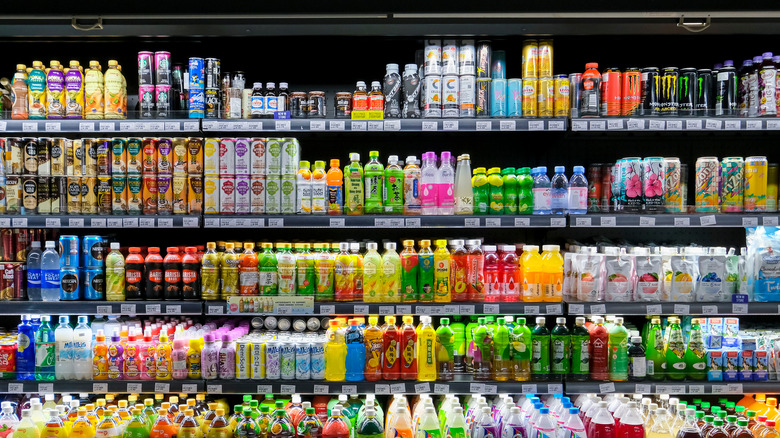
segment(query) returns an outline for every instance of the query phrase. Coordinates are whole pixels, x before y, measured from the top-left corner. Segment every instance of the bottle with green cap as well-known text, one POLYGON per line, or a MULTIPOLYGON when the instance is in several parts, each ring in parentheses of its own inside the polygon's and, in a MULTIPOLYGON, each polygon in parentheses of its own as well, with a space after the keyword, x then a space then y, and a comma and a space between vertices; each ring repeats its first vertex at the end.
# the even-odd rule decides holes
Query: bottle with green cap
POLYGON ((430 240, 427 239, 419 241, 420 251, 418 252, 419 276, 418 286, 419 290, 419 302, 434 302, 434 274, 435 270, 434 259, 434 254, 430 246, 431 244, 430 240))
POLYGON ((403 170, 398 163, 399 159, 395 154, 388 157, 388 165, 384 171, 384 183, 383 193, 384 213, 389 214, 403 214, 403 187, 404 175, 403 170))
POLYGON ((515 215, 518 211, 518 195, 517 191, 518 182, 515 173, 515 168, 511 167, 501 169, 501 176, 503 184, 503 192, 504 214, 507 215, 515 215))
POLYGON ((344 210, 347 215, 359 215, 364 213, 364 180, 363 167, 360 163, 360 155, 357 153, 349 153, 350 163, 344 168, 345 190, 344 210))
POLYGON ((724 428, 724 422, 722 418, 717 418, 713 420, 713 428, 707 432, 707 437, 714 438, 729 438, 728 434, 724 428))
POLYGON ((583 381, 588 379, 589 375, 589 368, 590 356, 589 351, 590 335, 587 328, 584 326, 585 322, 585 317, 577 317, 575 320, 575 325, 571 331, 570 335, 571 355, 571 378, 576 381, 583 381))
POLYGON ((489 205, 488 214, 493 215, 500 215, 504 214, 504 192, 503 181, 500 172, 500 168, 495 167, 489 169, 487 173, 487 177, 489 189, 489 205))
POLYGON ((694 318, 691 323, 691 327, 687 347, 684 356, 686 367, 686 375, 689 380, 704 380, 707 375, 707 355, 699 319, 694 318))
POLYGON ((534 380, 546 380, 549 378, 550 368, 550 333, 545 325, 545 317, 537 317, 535 326, 532 332, 532 376, 534 380))
POLYGON ((511 350, 512 362, 513 379, 517 381, 526 381, 530 380, 531 374, 531 352, 532 348, 531 331, 526 325, 526 319, 523 317, 518 317, 513 327, 511 340, 512 346, 511 350))
POLYGON ((724 426, 725 431, 727 432, 730 437, 731 437, 735 436, 733 435, 734 431, 738 428, 737 423, 737 418, 739 418, 735 415, 728 415, 726 418, 726 422, 724 426))
POLYGON ((509 331, 506 326, 504 318, 498 317, 497 324, 493 337, 493 367, 495 380, 500 381, 507 381, 511 377, 510 340, 509 331))
POLYGON ((551 358, 552 366, 551 370, 554 378, 559 379, 569 374, 571 367, 570 353, 571 349, 571 339, 569 329, 565 326, 566 318, 559 316, 556 320, 556 325, 551 332, 551 348, 552 356, 551 358))
POLYGON ((517 214, 533 214, 533 179, 531 175, 531 170, 528 166, 518 169, 516 177, 517 186, 517 214))
POLYGON ((370 160, 364 167, 365 209, 365 214, 379 214, 383 213, 384 168, 384 167, 379 161, 379 151, 370 151, 369 155, 370 160))
POLYGON ((439 327, 435 330, 436 342, 436 356, 438 380, 445 381, 453 381, 455 365, 454 361, 455 351, 455 334, 451 327, 449 318, 441 318, 439 327))
POLYGON ((730 435, 734 438, 753 438, 754 434, 748 429, 748 420, 744 419, 741 419, 737 421, 738 428, 730 435))
POLYGON ((469 317, 469 321, 466 325, 464 330, 465 346, 465 360, 464 358, 466 373, 473 374, 474 372, 474 350, 475 348, 473 338, 474 333, 478 326, 478 320, 477 316, 471 315, 469 317))
POLYGON ((467 347, 466 338, 466 329, 465 325, 462 321, 462 316, 456 315, 452 317, 454 321, 450 324, 450 328, 453 332, 453 348, 454 372, 461 375, 466 372, 465 363, 465 359, 467 347))
POLYGON ((705 416, 709 414, 710 413, 711 405, 709 402, 702 402, 702 403, 700 406, 701 410, 705 413, 705 416))
POLYGON ((473 337, 474 349, 473 363, 475 380, 492 380, 492 333, 486 324, 486 320, 483 316, 478 319, 478 326, 474 331, 473 337))
POLYGON ((752 430, 754 426, 758 423, 757 418, 757 412, 752 410, 749 410, 745 412, 748 422, 748 428, 752 430))
POLYGON ((474 213, 478 215, 483 215, 488 214, 488 212, 490 201, 490 190, 486 174, 486 169, 483 167, 478 167, 473 170, 472 184, 474 195, 474 213))

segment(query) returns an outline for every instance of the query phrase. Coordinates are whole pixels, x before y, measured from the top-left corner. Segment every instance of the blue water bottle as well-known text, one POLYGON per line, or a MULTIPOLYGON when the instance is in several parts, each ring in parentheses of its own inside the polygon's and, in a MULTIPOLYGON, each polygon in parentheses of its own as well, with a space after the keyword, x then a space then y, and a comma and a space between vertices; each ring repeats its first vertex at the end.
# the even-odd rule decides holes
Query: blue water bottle
POLYGON ((547 175, 547 166, 541 166, 536 169, 537 174, 534 179, 533 192, 533 199, 534 205, 533 214, 538 215, 547 215, 551 214, 551 183, 549 178, 547 175))
POLYGON ((364 334, 358 325, 358 321, 354 319, 350 319, 348 328, 345 333, 345 338, 347 346, 346 367, 345 379, 348 381, 360 381, 364 380, 365 353, 364 334))
POLYGON ((555 173, 551 181, 551 210, 552 214, 566 214, 568 209, 568 193, 569 185, 567 177, 565 175, 565 166, 555 166, 555 173))
POLYGON ((18 325, 17 346, 16 362, 17 380, 35 380, 35 342, 34 329, 30 320, 30 315, 22 315, 22 322, 18 325))

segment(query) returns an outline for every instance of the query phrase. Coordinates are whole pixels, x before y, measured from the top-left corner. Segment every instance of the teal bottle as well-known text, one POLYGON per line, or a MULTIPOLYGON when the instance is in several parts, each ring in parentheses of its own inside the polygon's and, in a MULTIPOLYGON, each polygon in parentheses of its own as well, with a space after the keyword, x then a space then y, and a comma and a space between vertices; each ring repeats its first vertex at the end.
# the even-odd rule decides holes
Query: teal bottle
POLYGON ((41 326, 36 330, 35 337, 35 376, 38 381, 55 381, 55 335, 49 323, 50 317, 45 315, 41 317, 41 326))
POLYGON ((551 370, 554 378, 559 379, 565 376, 570 372, 571 366, 571 359, 570 355, 571 347, 571 341, 569 329, 565 326, 566 320, 563 316, 556 319, 556 324, 551 333, 552 363, 551 370))
POLYGON ((536 325, 532 331, 532 367, 531 371, 533 380, 548 380, 551 369, 550 364, 550 348, 551 336, 550 331, 545 327, 545 317, 536 317, 536 325))

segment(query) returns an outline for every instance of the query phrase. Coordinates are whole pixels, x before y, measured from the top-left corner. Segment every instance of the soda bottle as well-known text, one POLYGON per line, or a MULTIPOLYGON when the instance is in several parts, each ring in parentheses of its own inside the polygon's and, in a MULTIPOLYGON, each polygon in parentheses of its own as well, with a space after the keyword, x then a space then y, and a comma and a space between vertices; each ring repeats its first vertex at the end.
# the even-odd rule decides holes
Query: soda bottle
POLYGON ((688 379, 695 380, 704 380, 707 375, 707 365, 706 350, 699 319, 695 318, 691 320, 691 328, 689 334, 687 347, 684 356, 686 367, 686 375, 688 379))
POLYGON ((343 174, 340 168, 340 161, 337 159, 330 159, 330 168, 326 176, 328 191, 328 215, 341 215, 343 212, 343 174))
POLYGON ((490 188, 486 174, 486 169, 483 167, 478 167, 473 170, 473 175, 471 179, 473 189, 474 203, 474 214, 481 215, 488 214, 490 202, 490 188))
POLYGON ((284 409, 277 409, 273 420, 270 425, 269 430, 270 431, 269 438, 291 438, 295 433, 295 429, 290 420, 286 415, 284 409))
POLYGON ((534 202, 533 214, 542 215, 547 215, 551 214, 551 182, 547 175, 547 169, 544 165, 535 169, 535 174, 532 172, 534 182, 532 191, 533 195, 533 204, 534 202))
POLYGON ((509 328, 505 325, 505 318, 497 318, 497 326, 493 335, 493 350, 492 363, 495 380, 502 381, 507 381, 513 376, 513 365, 510 358, 510 351, 511 341, 509 328))
POLYGON ((103 417, 98 423, 96 427, 95 436, 97 438, 119 438, 121 435, 121 429, 119 425, 113 417, 112 413, 107 410, 103 413, 103 417))
POLYGON ((155 247, 149 247, 147 250, 148 254, 144 261, 145 285, 146 298, 150 300, 160 300, 164 298, 163 273, 163 259, 159 253, 161 248, 155 247))
POLYGON ((522 301, 529 302, 541 302, 543 297, 542 288, 542 259, 538 252, 539 247, 535 245, 524 245, 522 255, 520 258, 520 265, 522 272, 522 301))
POLYGON ((590 335, 587 328, 584 327, 585 317, 577 317, 575 320, 575 325, 571 331, 570 335, 571 355, 571 379, 579 381, 587 380, 589 373, 590 353, 589 355, 590 343, 590 335))
POLYGON ((414 240, 403 240, 404 249, 400 254, 401 272, 400 270, 401 278, 400 282, 401 286, 401 302, 417 302, 419 295, 418 283, 419 269, 418 256, 414 248, 414 240))
POLYGON ((536 325, 532 331, 532 355, 531 359, 532 369, 532 375, 535 380, 548 380, 550 371, 550 333, 545 325, 545 317, 536 317, 536 325))
POLYGON ((541 257, 542 273, 543 279, 541 283, 543 287, 542 294, 543 301, 548 302, 561 302, 562 298, 563 268, 563 259, 560 253, 560 247, 557 245, 544 245, 541 257))
POLYGON ((395 250, 395 242, 385 242, 385 251, 382 255, 382 274, 385 280, 381 282, 381 290, 380 297, 382 302, 389 303, 401 303, 401 277, 403 272, 403 268, 401 264, 401 258, 395 250))
POLYGON ((569 182, 568 195, 568 214, 586 214, 588 207, 588 182, 584 174, 584 166, 574 166, 573 170, 574 172, 569 182))
POLYGON ((69 436, 65 426, 60 417, 56 409, 51 409, 46 412, 48 417, 41 431, 41 436, 46 437, 66 438, 69 436))
POLYGON ((665 351, 664 332, 660 324, 660 318, 654 317, 651 320, 650 328, 646 343, 646 357, 647 375, 650 379, 657 380, 664 379, 666 374, 666 360, 665 351))
POLYGON ((580 112, 579 116, 584 118, 593 117, 599 117, 600 112, 601 84, 601 75, 598 70, 598 63, 586 63, 585 67, 586 69, 582 75, 582 79, 580 85, 580 112))
POLYGON ((34 346, 35 356, 35 380, 42 381, 51 381, 55 380, 55 334, 49 325, 50 317, 45 315, 41 317, 41 325, 35 332, 35 342, 34 346))
POLYGON ((233 434, 225 417, 225 410, 219 408, 215 409, 216 415, 211 421, 209 427, 205 433, 205 438, 232 438, 233 434))
POLYGON ((332 301, 334 298, 334 260, 327 248, 328 248, 328 243, 315 243, 313 246, 315 252, 313 256, 314 261, 315 283, 315 299, 319 301, 332 301))
POLYGON ((404 200, 403 211, 403 215, 419 215, 421 211, 420 186, 421 170, 419 166, 419 162, 415 156, 408 156, 405 161, 405 166, 403 170, 403 202, 404 200))
POLYGON ((489 189, 489 203, 488 214, 495 215, 500 215, 504 214, 504 195, 503 180, 501 176, 501 169, 497 167, 488 169, 487 178, 489 189))
POLYGON ((395 316, 385 316, 385 326, 382 335, 382 358, 381 362, 382 376, 385 380, 397 380, 400 375, 400 362, 398 359, 400 355, 401 333, 395 324, 396 320, 395 316))
POLYGON ((312 214, 326 214, 328 210, 328 197, 327 193, 328 189, 327 177, 325 169, 325 161, 314 161, 313 170, 311 180, 312 214))
POLYGON ((364 337, 362 331, 358 325, 358 320, 350 318, 348 327, 345 333, 346 351, 346 381, 360 381, 364 379, 364 367, 366 354, 364 337))
POLYGON ((316 276, 314 264, 314 257, 310 251, 311 245, 308 243, 296 244, 295 245, 297 253, 295 257, 296 258, 297 284, 297 290, 296 294, 300 296, 313 296, 314 294, 316 280, 316 276))
POLYGON ((438 191, 438 180, 439 172, 436 166, 436 154, 433 152, 425 152, 422 157, 422 162, 420 182, 422 188, 421 201, 421 210, 423 215, 434 215, 439 214, 437 201, 438 191))
POLYGON ((132 416, 125 427, 124 433, 122 434, 122 438, 149 438, 150 433, 147 427, 145 417, 142 416, 142 409, 132 409, 132 416))
POLYGON ((449 381, 453 380, 455 350, 455 333, 449 324, 451 319, 443 317, 440 321, 440 326, 435 330, 436 340, 436 359, 438 380, 445 381, 449 381))
POLYGON ((442 215, 453 215, 455 211, 455 191, 454 187, 455 183, 455 170, 452 163, 452 157, 450 152, 446 151, 441 153, 441 159, 436 178, 436 184, 437 190, 436 201, 438 210, 437 214, 442 215))
POLYGON ((349 438, 350 434, 350 429, 346 421, 342 416, 342 410, 338 408, 333 408, 331 411, 331 416, 323 427, 322 438, 349 438))
POLYGON ((381 302, 381 291, 383 287, 383 282, 384 276, 382 270, 382 257, 377 251, 377 243, 373 242, 367 242, 366 247, 367 251, 363 258, 363 278, 364 300, 367 302, 381 302))
POLYGON ((623 318, 617 317, 614 324, 609 330, 609 378, 613 381, 625 381, 628 377, 628 332, 623 325, 623 318))
POLYGON ((614 419, 608 410, 608 402, 599 402, 597 411, 588 425, 587 436, 591 438, 616 438, 615 422, 614 419))
POLYGON ((350 163, 344 168, 345 188, 345 195, 344 210, 346 214, 351 215, 363 214, 364 206, 364 182, 363 167, 360 163, 360 155, 357 153, 349 153, 350 163))
POLYGON ((468 252, 465 247, 463 240, 453 240, 449 242, 454 248, 450 258, 450 282, 452 301, 467 301, 468 297, 468 284, 469 278, 468 252))
POLYGON ((403 213, 404 202, 403 197, 404 171, 398 163, 398 156, 391 154, 388 158, 388 165, 384 172, 385 183, 383 189, 384 213, 391 214, 399 214, 403 213))
POLYGON ((674 317, 670 317, 668 330, 669 334, 669 340, 666 344, 667 346, 666 351, 667 377, 674 380, 681 380, 685 378, 686 363, 684 358, 686 349, 685 342, 678 318, 674 317))
POLYGON ((181 260, 178 247, 168 247, 166 251, 167 253, 163 260, 164 282, 163 280, 164 292, 165 300, 179 300, 182 298, 181 285, 181 260))
POLYGON ((436 415, 434 407, 425 407, 423 412, 419 419, 419 425, 417 426, 418 436, 423 436, 429 438, 442 438, 442 432, 441 434, 440 424, 436 415))
POLYGON ((555 173, 551 181, 551 210, 552 214, 566 214, 568 208, 569 184, 564 172, 565 172, 565 166, 555 166, 555 173))
POLYGON ((472 175, 470 158, 470 154, 464 154, 457 157, 457 165, 455 175, 455 214, 469 215, 474 214, 474 192, 471 180, 472 175))
POLYGON ((556 319, 556 325, 551 332, 552 356, 552 374, 559 378, 568 375, 571 369, 571 360, 570 356, 571 344, 571 338, 570 333, 565 324, 567 319, 560 317, 556 319))
POLYGON ((434 264, 435 268, 434 275, 434 285, 435 290, 434 299, 435 302, 452 302, 450 287, 450 254, 447 248, 447 241, 443 239, 436 240, 437 249, 434 252, 434 264))
POLYGON ((401 328, 400 357, 401 355, 400 377, 405 380, 416 380, 418 372, 417 367, 417 358, 416 354, 417 340, 417 334, 413 325, 413 317, 406 314, 403 318, 403 324, 401 328))
POLYGON ((298 164, 299 169, 296 175, 296 212, 299 214, 312 214, 312 175, 310 162, 305 160, 300 160, 298 164))
POLYGON ((365 187, 365 212, 368 214, 379 214, 383 213, 383 205, 382 198, 384 187, 384 166, 378 161, 379 151, 370 151, 369 155, 370 161, 366 164, 364 169, 365 187))
POLYGON ((356 242, 350 242, 350 261, 348 266, 348 270, 351 276, 352 282, 352 286, 353 300, 360 301, 364 299, 364 261, 362 256, 359 252, 360 248, 360 244, 356 242))
POLYGON ((503 190, 503 198, 504 210, 503 214, 508 215, 514 215, 518 213, 518 181, 515 172, 515 168, 511 167, 501 169, 501 175, 503 190))
POLYGON ((534 181, 531 175, 531 169, 527 167, 517 169, 517 174, 516 178, 517 184, 517 214, 532 214, 534 209, 534 195, 533 191, 534 181))
POLYGON ((474 376, 474 380, 491 380, 493 376, 492 373, 492 359, 493 355, 492 350, 492 333, 486 325, 486 320, 483 316, 477 319, 478 326, 474 330, 472 340, 468 348, 472 353, 473 361, 472 359, 474 376))
POLYGON ((419 302, 434 302, 434 275, 435 271, 434 256, 433 252, 430 247, 430 240, 419 240, 420 251, 418 252, 419 268, 419 279, 418 283, 419 291, 419 302))
MULTIPOLYGON (((409 411, 405 403, 402 405, 396 405, 392 413, 388 413, 387 417, 386 436, 390 437, 405 438, 413 438, 412 423, 412 419, 409 411)), ((402 397, 400 400, 404 400, 402 397)))
POLYGON ((331 320, 326 335, 326 342, 324 351, 325 359, 325 379, 329 381, 344 381, 346 372, 345 363, 347 352, 347 346, 345 342, 344 334, 339 327, 339 322, 336 320, 331 320))
POLYGON ((416 355, 418 359, 418 374, 417 379, 420 381, 435 381, 437 376, 437 368, 438 366, 436 354, 436 341, 437 335, 431 324, 431 317, 424 315, 420 317, 421 323, 417 335, 416 355))
POLYGON ((350 258, 348 242, 341 242, 339 245, 339 252, 336 256, 334 262, 334 295, 336 301, 351 301, 353 298, 353 275, 349 270, 350 258))

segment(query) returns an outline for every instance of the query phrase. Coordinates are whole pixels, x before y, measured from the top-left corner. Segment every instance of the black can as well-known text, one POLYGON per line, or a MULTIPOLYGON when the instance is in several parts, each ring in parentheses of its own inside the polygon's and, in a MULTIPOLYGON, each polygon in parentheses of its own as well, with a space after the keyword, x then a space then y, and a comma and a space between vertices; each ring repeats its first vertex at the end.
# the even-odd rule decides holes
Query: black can
POLYGON ((695 90, 697 77, 696 68, 684 68, 680 70, 680 75, 678 83, 678 87, 679 115, 685 117, 689 117, 694 115, 695 99, 696 95, 695 90))
POLYGON ((709 69, 698 69, 697 74, 696 99, 695 106, 695 115, 698 117, 710 116, 714 115, 714 89, 712 71, 709 69))
POLYGON ((662 69, 661 78, 661 115, 666 116, 674 117, 678 116, 679 105, 678 96, 678 88, 679 72, 677 67, 667 67, 662 69))
POLYGON ((206 88, 205 93, 205 111, 204 116, 205 118, 214 119, 219 118, 221 113, 221 102, 219 94, 219 88, 206 88))
POLYGON ((205 89, 214 88, 219 88, 220 83, 221 64, 219 58, 205 58, 205 89))
POLYGON ((656 116, 660 115, 660 97, 659 99, 660 80, 659 69, 656 67, 648 67, 641 70, 641 93, 639 111, 639 115, 646 116, 656 116))
MULTIPOLYGON (((491 78, 492 56, 491 41, 478 41, 476 49, 477 66, 476 71, 477 75, 477 79, 487 79, 491 78)), ((488 107, 488 113, 491 111, 488 107)))
POLYGON ((726 61, 725 65, 719 71, 716 78, 715 107, 715 116, 733 117, 737 115, 737 85, 736 70, 733 65, 733 61, 726 61))
POLYGON ((476 82, 475 105, 475 111, 476 117, 482 118, 486 117, 490 117, 491 111, 490 112, 491 99, 490 101, 491 93, 491 87, 492 83, 491 79, 478 79, 476 82))

